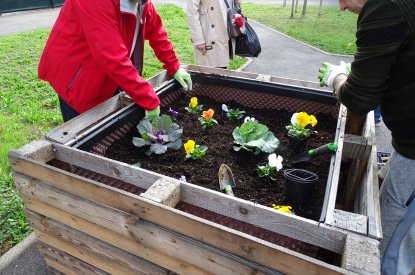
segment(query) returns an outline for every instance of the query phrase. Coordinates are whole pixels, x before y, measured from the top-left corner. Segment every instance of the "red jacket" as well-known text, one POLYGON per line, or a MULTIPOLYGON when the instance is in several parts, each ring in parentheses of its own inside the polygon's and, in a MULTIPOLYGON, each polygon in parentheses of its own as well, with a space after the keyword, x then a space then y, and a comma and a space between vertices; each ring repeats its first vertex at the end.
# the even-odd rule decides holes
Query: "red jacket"
MULTIPOLYGON (((119 85, 136 103, 148 111, 157 107, 160 102, 152 87, 143 79, 134 67, 129 57, 133 43, 136 25, 136 2, 127 0, 66 0, 48 39, 39 64, 38 71, 39 78, 48 81, 61 98, 80 114, 111 98, 119 85)), ((158 59, 164 63, 164 67, 171 76, 179 69, 180 64, 176 56, 171 43, 162 25, 161 19, 151 2, 146 3, 142 17, 143 23, 141 27, 144 40, 148 40, 158 59)), ((144 42, 140 46, 144 49, 144 42)))

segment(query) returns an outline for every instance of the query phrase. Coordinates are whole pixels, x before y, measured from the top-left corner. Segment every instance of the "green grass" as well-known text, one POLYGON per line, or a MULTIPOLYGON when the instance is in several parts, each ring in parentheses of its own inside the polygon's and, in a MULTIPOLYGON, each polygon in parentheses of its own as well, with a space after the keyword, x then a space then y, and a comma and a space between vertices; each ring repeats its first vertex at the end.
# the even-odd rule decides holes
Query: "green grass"
MULTIPOLYGON (((37 67, 39 59, 50 31, 49 29, 0 37, 0 59, 3 63, 0 67, 0 195, 0 246, 6 242, 17 243, 31 232, 23 211, 23 204, 14 186, 8 160, 7 153, 43 136, 50 130, 62 123, 59 107, 58 98, 48 83, 41 81, 37 78, 37 67)), ((193 63, 193 47, 191 43, 186 19, 183 10, 175 6, 158 6, 158 10, 163 19, 164 25, 174 46, 176 53, 181 63, 193 63)), ((143 77, 147 78, 162 71, 162 65, 156 58, 148 44, 145 51, 143 77)), ((236 69, 247 61, 238 57, 230 64, 230 69, 236 69)))
POLYGON ((261 4, 244 3, 242 7, 244 13, 247 17, 269 27, 279 31, 299 40, 319 48, 327 52, 339 54, 354 54, 356 50, 355 39, 357 15, 346 11, 342 11, 337 7, 323 7, 321 15, 318 17, 318 7, 314 6, 308 6, 305 17, 301 16, 301 12, 302 8, 299 7, 298 12, 291 19, 291 6, 284 7, 280 5, 261 4))
MULTIPOLYGON (((7 156, 8 152, 41 137, 62 122, 59 110, 57 97, 49 85, 37 78, 37 64, 50 30, 39 30, 37 31, 0 37, 0 59, 3 63, 0 67, 0 212, 0 246, 6 242, 17 243, 32 231, 23 213, 23 204, 14 186, 7 156)), ((324 50, 334 53, 352 54, 355 50, 354 39, 356 16, 346 12, 341 12, 336 8, 324 8, 321 18, 316 16, 317 12, 316 7, 309 7, 307 14, 303 19, 298 13, 294 19, 290 19, 290 8, 276 5, 258 5, 247 3, 243 5, 245 15, 257 21, 324 50)), ((176 53, 181 63, 193 63, 193 47, 190 41, 190 37, 184 12, 176 6, 158 6, 158 10, 163 19, 164 25, 175 48, 176 53)), ((147 78, 161 71, 163 66, 156 58, 148 45, 145 52, 145 60, 143 77, 147 78)), ((237 57, 230 65, 230 69, 236 69, 245 63, 245 59, 237 57)))

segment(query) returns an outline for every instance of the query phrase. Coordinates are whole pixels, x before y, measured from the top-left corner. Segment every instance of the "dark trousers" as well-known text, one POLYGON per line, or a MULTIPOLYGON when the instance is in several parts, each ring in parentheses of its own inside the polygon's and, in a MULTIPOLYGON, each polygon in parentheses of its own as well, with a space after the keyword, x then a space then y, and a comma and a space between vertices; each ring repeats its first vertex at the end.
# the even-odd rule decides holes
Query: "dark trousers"
POLYGON ((64 122, 66 122, 75 117, 79 115, 79 113, 77 112, 70 106, 60 97, 59 98, 59 102, 62 115, 64 122))

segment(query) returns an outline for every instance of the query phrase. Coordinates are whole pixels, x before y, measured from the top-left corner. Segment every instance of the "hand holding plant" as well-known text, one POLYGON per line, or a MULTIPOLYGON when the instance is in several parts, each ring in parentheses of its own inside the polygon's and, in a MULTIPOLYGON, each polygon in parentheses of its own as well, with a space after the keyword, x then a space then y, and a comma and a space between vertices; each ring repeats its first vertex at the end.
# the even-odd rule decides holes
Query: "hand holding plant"
POLYGON ((195 141, 193 140, 189 140, 185 143, 184 144, 184 148, 186 153, 186 157, 184 158, 188 159, 191 158, 195 160, 198 159, 202 158, 205 155, 208 148, 207 146, 202 146, 196 145, 195 141))
POLYGON ((189 106, 184 108, 190 113, 200 113, 202 111, 203 105, 200 105, 199 106, 197 97, 193 97, 190 99, 189 106))
POLYGON ((223 104, 222 105, 222 109, 226 114, 229 119, 234 120, 241 119, 245 113, 245 111, 237 109, 228 109, 227 105, 223 104))
POLYGON ((201 122, 202 128, 206 129, 205 128, 213 126, 214 124, 218 124, 218 123, 214 118, 213 120, 214 110, 212 109, 208 109, 207 111, 203 111, 202 115, 203 116, 199 117, 199 121, 201 122))
POLYGON ((306 127, 314 127, 317 123, 318 122, 315 116, 314 115, 310 115, 305 112, 300 112, 298 113, 294 113, 292 116, 290 125, 286 126, 286 128, 288 131, 288 135, 291 136, 295 137, 299 139, 307 138, 312 134, 314 134, 318 132, 306 127))
POLYGON ((268 177, 272 180, 276 180, 276 175, 278 171, 282 169, 283 165, 282 164, 283 158, 279 155, 278 154, 278 158, 275 153, 268 155, 268 162, 269 163, 264 166, 258 166, 257 170, 256 170, 259 177, 268 177))

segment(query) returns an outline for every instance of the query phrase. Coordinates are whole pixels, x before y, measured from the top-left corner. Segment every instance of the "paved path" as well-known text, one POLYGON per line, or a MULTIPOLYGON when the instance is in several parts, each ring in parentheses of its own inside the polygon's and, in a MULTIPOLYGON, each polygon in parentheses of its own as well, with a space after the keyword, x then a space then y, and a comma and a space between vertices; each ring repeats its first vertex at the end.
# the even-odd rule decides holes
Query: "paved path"
MULTIPOLYGON (((276 76, 288 78, 300 79, 308 81, 316 82, 317 73, 321 63, 325 61, 337 63, 341 60, 348 61, 352 60, 352 56, 345 56, 333 55, 323 52, 264 26, 251 22, 258 34, 262 48, 262 52, 259 57, 254 59, 244 70, 245 71, 276 76)), ((50 274, 41 255, 36 251, 33 234, 0 258, 0 275, 20 274, 29 275, 33 274, 39 275, 50 274)), ((21 13, 7 14, 0 16, 0 35, 4 35, 30 31, 42 28, 50 28, 56 19, 60 9, 48 9, 21 13)), ((392 150, 390 143, 390 133, 383 124, 377 130, 377 136, 378 150, 388 152, 392 150)), ((175 4, 183 8, 185 4, 185 0, 153 0, 158 4, 175 4)), ((282 3, 282 0, 246 0, 243 2, 268 3, 282 3)), ((324 5, 338 5, 338 0, 324 0, 324 5)), ((309 0, 310 3, 319 4, 318 0, 309 0)), ((287 1, 287 5, 292 2, 287 1)))

